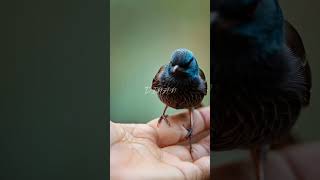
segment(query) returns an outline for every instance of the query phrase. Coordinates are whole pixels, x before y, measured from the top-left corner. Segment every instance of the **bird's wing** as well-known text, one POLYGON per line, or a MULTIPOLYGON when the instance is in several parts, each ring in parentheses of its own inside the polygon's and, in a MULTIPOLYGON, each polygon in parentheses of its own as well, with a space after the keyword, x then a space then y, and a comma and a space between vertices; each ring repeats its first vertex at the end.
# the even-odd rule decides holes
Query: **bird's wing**
POLYGON ((285 21, 285 32, 286 44, 295 54, 296 55, 300 58, 304 65, 305 64, 307 63, 306 57, 306 54, 304 46, 301 38, 299 34, 295 28, 287 21, 285 21))
POLYGON ((204 82, 205 84, 204 94, 206 95, 207 93, 207 83, 204 72, 203 73, 202 69, 199 68, 200 72, 199 70, 199 74, 201 78, 204 82))
MULTIPOLYGON (((304 105, 308 105, 310 100, 311 88, 312 84, 310 67, 306 57, 305 49, 301 38, 296 29, 287 21, 285 21, 285 32, 286 44, 295 57, 296 57, 301 61, 302 65, 302 71, 300 75, 301 76, 303 76, 304 80, 305 86, 307 89, 306 93, 304 96, 304 105)), ((296 77, 299 78, 301 77, 296 77)))
POLYGON ((160 83, 160 74, 164 71, 165 67, 165 65, 163 65, 159 70, 153 79, 151 89, 156 90, 157 86, 158 87, 160 83))

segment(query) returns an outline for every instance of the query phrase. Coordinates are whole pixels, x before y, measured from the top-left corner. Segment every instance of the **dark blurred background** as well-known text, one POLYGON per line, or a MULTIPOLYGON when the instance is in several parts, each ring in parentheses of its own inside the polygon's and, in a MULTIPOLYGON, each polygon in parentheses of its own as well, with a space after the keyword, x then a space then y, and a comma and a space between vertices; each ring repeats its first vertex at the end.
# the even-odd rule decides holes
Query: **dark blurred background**
MULTIPOLYGON (((169 62, 172 52, 178 48, 187 48, 194 52, 200 66, 203 69, 209 84, 210 80, 210 51, 209 0, 196 1, 186 0, 178 0, 174 1, 170 0, 153 1, 147 0, 110 0, 111 9, 110 16, 110 60, 111 64, 110 75, 110 110, 111 120, 115 122, 125 122, 130 123, 147 122, 154 118, 159 117, 163 110, 164 106, 160 101, 156 95, 150 92, 146 94, 146 88, 150 88, 152 80, 161 66, 169 62)), ((209 105, 210 95, 207 95, 204 100, 204 105, 209 105)), ((169 107, 169 115, 177 112, 169 107)))
POLYGON ((108 119, 108 75, 109 43, 108 12, 108 2, 104 0, 32 0, 24 1, 4 1, 1 7, 1 43, 5 43, 4 47, 1 47, 0 94, 0 180, 74 180, 95 180, 108 179, 108 143, 109 139, 107 131, 108 119))
MULTIPOLYGON (((295 126, 293 131, 298 138, 300 138, 303 142, 316 141, 320 141, 320 114, 319 110, 320 102, 319 90, 320 86, 320 78, 319 74, 320 60, 320 21, 318 20, 320 16, 319 10, 320 6, 320 1, 316 0, 303 1, 299 0, 279 0, 281 6, 283 10, 285 18, 297 29, 303 40, 307 54, 307 57, 311 67, 313 79, 313 86, 312 90, 311 103, 309 108, 303 110, 299 119, 295 126)), ((236 151, 214 153, 212 157, 214 165, 218 165, 227 161, 231 161, 240 159, 247 158, 248 152, 236 150, 236 151)))

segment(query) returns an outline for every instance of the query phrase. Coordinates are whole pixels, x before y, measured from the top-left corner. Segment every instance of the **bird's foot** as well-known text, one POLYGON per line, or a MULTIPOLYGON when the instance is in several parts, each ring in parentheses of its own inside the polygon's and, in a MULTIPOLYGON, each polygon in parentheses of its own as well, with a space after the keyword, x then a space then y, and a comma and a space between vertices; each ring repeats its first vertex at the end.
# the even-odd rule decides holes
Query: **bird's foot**
POLYGON ((190 126, 190 128, 186 128, 184 127, 187 131, 187 133, 185 137, 189 142, 189 151, 191 155, 192 158, 192 142, 191 144, 193 130, 190 126))
POLYGON ((158 127, 159 127, 162 120, 165 120, 168 125, 168 126, 172 126, 171 125, 167 117, 169 116, 167 115, 163 115, 161 116, 160 117, 158 121, 157 126, 158 127))
POLYGON ((191 139, 193 130, 192 128, 185 128, 187 131, 187 133, 185 137, 187 139, 191 139))

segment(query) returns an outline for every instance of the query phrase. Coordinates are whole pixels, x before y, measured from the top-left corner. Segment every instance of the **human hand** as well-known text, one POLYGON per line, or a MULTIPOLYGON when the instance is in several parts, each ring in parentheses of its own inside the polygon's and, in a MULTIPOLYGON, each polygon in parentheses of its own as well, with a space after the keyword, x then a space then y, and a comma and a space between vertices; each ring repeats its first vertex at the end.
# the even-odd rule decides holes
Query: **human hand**
POLYGON ((187 112, 168 117, 171 124, 169 128, 166 123, 162 123, 157 129, 157 119, 153 120, 146 124, 122 124, 110 122, 110 165, 111 179, 127 179, 134 180, 153 179, 157 180, 166 179, 186 179, 190 180, 197 179, 209 179, 210 171, 210 107, 195 109, 193 115, 194 119, 193 132, 192 157, 189 151, 189 145, 185 138, 187 131, 183 126, 189 126, 188 121, 189 117, 187 112))

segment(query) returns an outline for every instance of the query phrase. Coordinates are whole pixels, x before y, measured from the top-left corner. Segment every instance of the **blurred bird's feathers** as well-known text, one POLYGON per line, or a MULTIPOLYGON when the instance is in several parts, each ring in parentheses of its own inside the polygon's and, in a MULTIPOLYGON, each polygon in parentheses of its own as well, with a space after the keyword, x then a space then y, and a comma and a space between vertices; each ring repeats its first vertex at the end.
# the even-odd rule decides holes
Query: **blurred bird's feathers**
POLYGON ((308 105, 310 100, 311 78, 311 73, 302 41, 298 33, 291 24, 284 20, 283 28, 284 38, 282 44, 276 53, 269 55, 265 59, 254 54, 245 54, 247 58, 229 53, 228 51, 224 51, 225 47, 231 46, 243 50, 244 46, 236 46, 247 40, 241 38, 235 39, 219 39, 220 44, 216 43, 220 51, 214 54, 218 57, 213 60, 216 70, 214 72, 215 78, 219 78, 219 81, 213 81, 214 89, 213 104, 216 108, 213 112, 213 121, 212 130, 215 141, 211 141, 211 149, 217 151, 254 146, 258 144, 268 143, 272 143, 283 135, 287 135, 297 119, 299 115, 301 107, 308 105), (261 63, 262 67, 258 70, 250 66, 243 66, 241 73, 253 72, 249 78, 257 79, 257 81, 250 81, 250 83, 244 84, 248 79, 241 79, 234 75, 229 75, 233 73, 232 68, 238 65, 237 62, 244 63, 249 58, 260 60, 255 62, 261 63), (228 82, 238 85, 236 91, 233 85, 229 88, 222 83, 228 82), (232 59, 229 64, 217 64, 224 63, 228 58, 232 59), (223 66, 226 73, 222 74, 220 68, 223 66))
POLYGON ((306 59, 305 50, 299 34, 291 24, 284 20, 282 11, 277 0, 241 0, 233 1, 221 0, 216 2, 212 12, 216 14, 211 20, 211 30, 215 38, 211 38, 213 54, 212 62, 213 72, 212 70, 213 99, 212 104, 214 108, 211 127, 212 140, 210 145, 212 151, 231 150, 237 148, 250 148, 256 169, 256 176, 258 180, 265 179, 265 169, 266 155, 269 145, 276 143, 285 144, 294 142, 293 137, 290 141, 289 135, 303 107, 309 104, 311 84, 311 74, 309 65, 306 59), (252 2, 254 6, 247 5, 252 2))
POLYGON ((301 67, 299 66, 295 66, 298 68, 297 71, 298 73, 293 80, 294 81, 301 81, 300 79, 296 80, 296 78, 300 78, 301 80, 303 77, 304 87, 306 87, 306 92, 303 98, 303 104, 304 106, 309 105, 310 101, 311 91, 312 85, 311 72, 309 64, 307 60, 304 46, 301 38, 299 34, 295 28, 287 21, 285 21, 284 25, 285 27, 284 32, 285 30, 286 45, 289 49, 293 57, 296 57, 296 59, 290 59, 293 60, 299 61, 296 63, 301 63, 301 67))
POLYGON ((306 59, 306 55, 304 46, 301 38, 299 34, 295 28, 287 21, 285 21, 284 24, 284 31, 286 42, 286 44, 290 50, 291 49, 295 54, 295 55, 299 57, 303 63, 304 64, 308 63, 307 62, 306 59))

